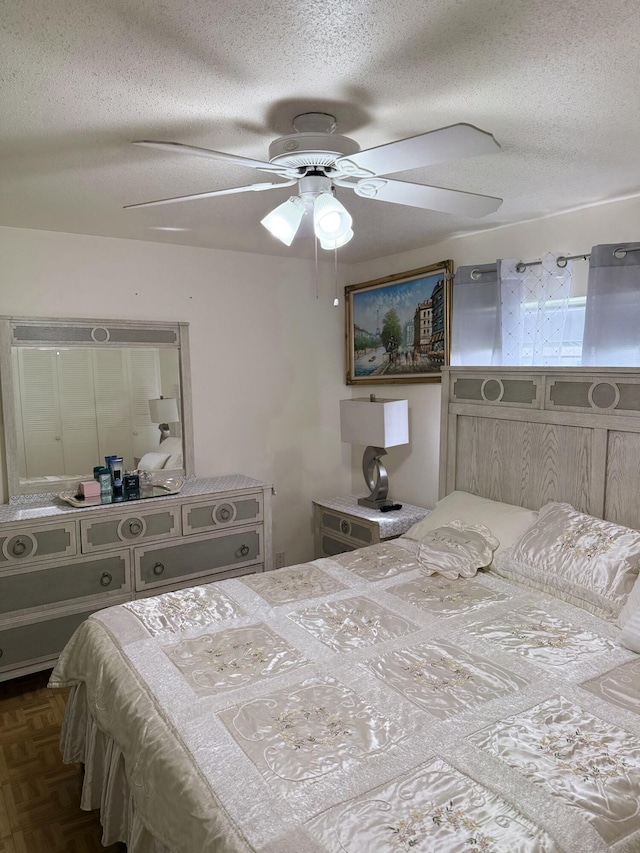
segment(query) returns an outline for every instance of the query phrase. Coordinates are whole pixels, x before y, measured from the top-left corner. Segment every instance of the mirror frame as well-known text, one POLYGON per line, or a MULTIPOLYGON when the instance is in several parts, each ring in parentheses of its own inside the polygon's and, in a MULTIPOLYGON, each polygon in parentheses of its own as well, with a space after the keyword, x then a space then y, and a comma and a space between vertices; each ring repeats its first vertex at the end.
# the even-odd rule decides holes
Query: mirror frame
MULTIPOLYGON (((194 474, 194 447, 188 322, 167 323, 155 321, 72 319, 54 317, 42 318, 3 316, 0 320, 0 379, 2 399, 4 459, 9 500, 22 495, 48 494, 46 481, 35 483, 21 483, 18 462, 18 445, 11 347, 39 346, 127 348, 136 347, 170 348, 178 350, 181 391, 181 417, 183 448, 183 472, 187 477, 194 474)), ((56 492, 75 489, 79 481, 78 476, 55 480, 56 492)), ((79 479, 93 479, 93 470, 82 475, 79 479)))

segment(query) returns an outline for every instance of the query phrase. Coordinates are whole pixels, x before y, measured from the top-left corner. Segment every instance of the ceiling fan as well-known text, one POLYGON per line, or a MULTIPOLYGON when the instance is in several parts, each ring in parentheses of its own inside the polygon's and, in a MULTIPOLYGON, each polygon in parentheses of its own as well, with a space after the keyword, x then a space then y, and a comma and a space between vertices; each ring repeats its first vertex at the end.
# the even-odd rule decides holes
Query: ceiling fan
POLYGON ((261 219, 262 224, 287 246, 291 244, 304 217, 311 216, 315 234, 323 249, 336 249, 346 244, 353 236, 351 215, 335 196, 335 187, 347 187, 364 198, 473 217, 481 217, 497 210, 502 202, 501 198, 391 179, 385 175, 458 159, 497 152, 500 147, 492 135, 471 125, 461 123, 364 150, 351 138, 335 134, 336 118, 326 113, 308 112, 297 116, 293 121, 294 133, 277 139, 269 146, 269 162, 173 142, 139 140, 132 144, 226 161, 278 176, 281 180, 127 205, 127 209, 159 205, 245 192, 258 192, 297 185, 298 192, 261 219))

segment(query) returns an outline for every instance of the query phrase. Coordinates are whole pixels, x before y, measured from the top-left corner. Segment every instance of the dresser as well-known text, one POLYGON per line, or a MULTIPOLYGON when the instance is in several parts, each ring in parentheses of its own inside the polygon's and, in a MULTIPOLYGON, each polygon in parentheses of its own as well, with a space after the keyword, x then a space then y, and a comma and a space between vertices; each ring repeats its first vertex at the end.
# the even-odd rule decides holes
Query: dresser
POLYGON ((403 503, 402 509, 383 513, 376 509, 358 505, 358 495, 348 495, 324 500, 313 501, 314 531, 314 555, 316 559, 331 556, 402 536, 410 527, 428 515, 429 511, 424 508, 403 503))
POLYGON ((75 509, 54 495, 26 496, 0 507, 0 681, 50 667, 76 628, 89 614, 105 607, 189 586, 272 569, 271 516, 272 486, 240 474, 209 479, 187 478, 179 494, 75 509))

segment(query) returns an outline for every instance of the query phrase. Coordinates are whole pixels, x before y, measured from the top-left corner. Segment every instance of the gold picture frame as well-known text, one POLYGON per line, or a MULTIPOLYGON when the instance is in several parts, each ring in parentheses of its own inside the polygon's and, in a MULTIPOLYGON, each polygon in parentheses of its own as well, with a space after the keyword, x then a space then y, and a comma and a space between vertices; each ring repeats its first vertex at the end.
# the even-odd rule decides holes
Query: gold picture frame
POLYGON ((450 364, 451 310, 451 288, 453 276, 453 260, 447 260, 435 264, 359 284, 345 287, 346 319, 346 384, 400 384, 441 381, 441 366, 450 364))

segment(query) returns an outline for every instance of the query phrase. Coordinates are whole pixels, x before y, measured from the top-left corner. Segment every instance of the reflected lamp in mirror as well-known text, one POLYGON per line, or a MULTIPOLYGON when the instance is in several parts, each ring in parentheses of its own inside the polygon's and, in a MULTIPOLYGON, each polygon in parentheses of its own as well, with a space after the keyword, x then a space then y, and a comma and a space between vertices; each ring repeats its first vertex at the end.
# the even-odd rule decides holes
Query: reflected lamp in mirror
POLYGON ((358 504, 376 509, 390 504, 388 476, 380 457, 386 454, 386 448, 407 444, 409 440, 408 429, 408 400, 378 399, 373 394, 368 398, 359 398, 340 401, 341 442, 366 446, 363 457, 362 468, 365 481, 370 491, 370 495, 358 499, 358 504))
POLYGON ((157 399, 149 399, 149 404, 150 418, 152 422, 157 424, 160 431, 160 444, 170 435, 169 423, 176 423, 180 421, 177 400, 174 398, 167 398, 161 397, 157 399))

